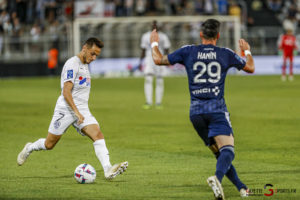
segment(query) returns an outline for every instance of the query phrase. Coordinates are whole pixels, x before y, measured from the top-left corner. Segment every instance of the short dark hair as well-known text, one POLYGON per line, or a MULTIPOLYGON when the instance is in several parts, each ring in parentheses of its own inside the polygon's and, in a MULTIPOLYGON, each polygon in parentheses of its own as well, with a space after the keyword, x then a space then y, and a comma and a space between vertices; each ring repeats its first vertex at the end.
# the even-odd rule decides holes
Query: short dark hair
POLYGON ((100 40, 96 38, 92 37, 88 39, 87 39, 85 43, 83 44, 86 45, 90 48, 95 44, 97 47, 102 48, 104 47, 104 43, 100 40))
POLYGON ((205 21, 201 26, 201 30, 203 34, 203 37, 206 39, 213 39, 217 38, 217 36, 219 32, 220 26, 220 22, 217 20, 213 19, 209 19, 205 21))

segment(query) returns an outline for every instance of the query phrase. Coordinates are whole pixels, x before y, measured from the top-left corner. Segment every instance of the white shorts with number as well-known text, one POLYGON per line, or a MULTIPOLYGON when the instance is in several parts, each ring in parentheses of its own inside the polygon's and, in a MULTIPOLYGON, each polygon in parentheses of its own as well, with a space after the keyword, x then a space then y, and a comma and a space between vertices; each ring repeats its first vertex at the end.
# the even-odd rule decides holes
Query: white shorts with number
POLYGON ((83 127, 87 126, 88 125, 95 124, 99 125, 97 121, 93 115, 90 112, 88 108, 84 109, 78 111, 84 116, 84 121, 79 126, 77 123, 77 118, 74 113, 69 111, 70 110, 55 110, 53 116, 52 120, 49 127, 48 132, 49 132, 55 135, 62 135, 68 128, 71 124, 72 124, 75 129, 76 129, 78 133, 84 136, 85 134, 81 131, 83 127))

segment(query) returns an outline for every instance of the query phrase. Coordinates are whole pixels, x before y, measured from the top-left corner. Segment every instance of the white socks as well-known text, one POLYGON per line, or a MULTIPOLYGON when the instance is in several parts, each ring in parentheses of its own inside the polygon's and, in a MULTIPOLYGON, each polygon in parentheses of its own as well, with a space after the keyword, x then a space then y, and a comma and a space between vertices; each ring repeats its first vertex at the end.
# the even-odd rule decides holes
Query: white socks
POLYGON ((145 79, 144 88, 145 95, 146 99, 146 103, 150 105, 152 105, 153 101, 152 99, 153 87, 152 82, 153 84, 153 76, 150 75, 146 75, 145 79))
POLYGON ((102 165, 105 173, 111 166, 111 164, 109 158, 109 153, 106 146, 105 141, 104 139, 99 139, 101 140, 97 140, 92 144, 94 145, 95 153, 98 159, 102 165))
POLYGON ((33 143, 29 146, 28 147, 29 152, 31 153, 33 151, 46 150, 45 144, 45 140, 47 139, 44 138, 42 138, 38 140, 33 143))
POLYGON ((159 105, 163 102, 162 101, 164 90, 164 81, 162 77, 156 77, 156 104, 159 105))
MULTIPOLYGON (((145 95, 146 99, 146 103, 150 105, 152 105, 153 101, 153 76, 149 75, 146 75, 145 79, 144 88, 145 95)), ((164 81, 162 77, 156 77, 156 84, 155 95, 156 101, 154 102, 158 105, 159 105, 163 102, 162 101, 164 90, 164 81)))
MULTIPOLYGON (((94 145, 95 153, 97 157, 101 163, 104 170, 105 173, 111 166, 111 164, 109 158, 109 153, 106 147, 105 140, 103 139, 99 139, 101 140, 97 140, 92 144, 94 145)), ((32 151, 46 150, 45 143, 46 138, 41 138, 30 145, 28 146, 28 150, 31 154, 32 151)))

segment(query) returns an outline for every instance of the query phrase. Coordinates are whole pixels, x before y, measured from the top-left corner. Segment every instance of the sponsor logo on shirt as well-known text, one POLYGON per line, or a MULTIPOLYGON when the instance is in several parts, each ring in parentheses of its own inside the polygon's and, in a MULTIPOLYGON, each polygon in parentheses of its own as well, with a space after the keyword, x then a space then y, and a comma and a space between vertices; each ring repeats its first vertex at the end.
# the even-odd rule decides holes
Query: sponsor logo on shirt
POLYGON ((194 90, 191 92, 195 95, 201 94, 214 93, 215 97, 216 95, 217 97, 220 92, 220 90, 218 86, 213 87, 215 88, 205 88, 194 90))
POLYGON ((86 83, 86 86, 90 86, 91 81, 90 78, 83 78, 81 75, 79 78, 79 85, 84 85, 82 84, 86 83))

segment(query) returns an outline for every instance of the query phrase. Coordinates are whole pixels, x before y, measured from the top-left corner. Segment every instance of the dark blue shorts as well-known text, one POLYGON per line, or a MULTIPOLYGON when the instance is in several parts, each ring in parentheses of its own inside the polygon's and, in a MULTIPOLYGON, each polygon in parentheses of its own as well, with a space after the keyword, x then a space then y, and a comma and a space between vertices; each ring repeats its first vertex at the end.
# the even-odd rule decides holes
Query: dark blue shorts
POLYGON ((213 138, 214 137, 218 135, 228 135, 233 134, 233 132, 228 112, 224 112, 226 113, 216 113, 202 114, 190 116, 190 119, 194 127, 198 134, 202 139, 207 146, 214 144, 215 142, 213 138))

